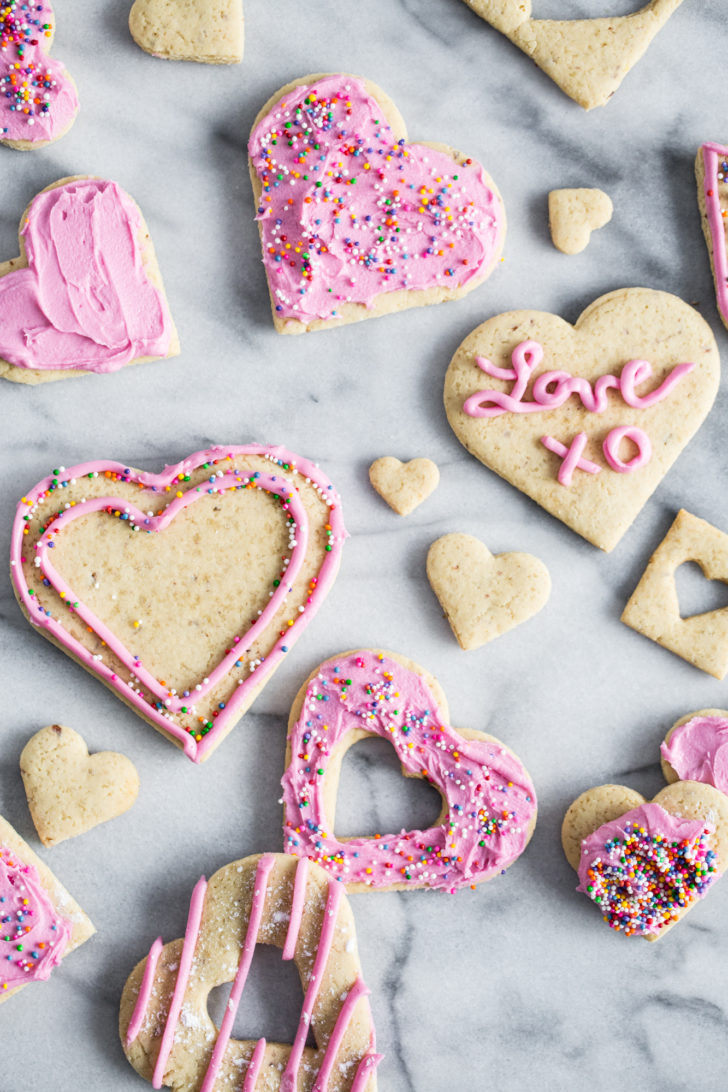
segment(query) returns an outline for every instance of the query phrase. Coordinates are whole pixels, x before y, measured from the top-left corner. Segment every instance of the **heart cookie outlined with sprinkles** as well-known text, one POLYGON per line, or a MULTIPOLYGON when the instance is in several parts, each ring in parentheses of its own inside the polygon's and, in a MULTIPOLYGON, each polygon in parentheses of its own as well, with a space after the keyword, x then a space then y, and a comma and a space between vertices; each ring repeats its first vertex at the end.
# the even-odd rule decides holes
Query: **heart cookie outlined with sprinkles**
POLYGON ((318 609, 335 578, 346 533, 337 495, 331 482, 314 464, 280 447, 253 444, 200 451, 157 474, 149 474, 112 462, 96 462, 57 471, 34 487, 19 504, 12 535, 11 569, 15 595, 32 626, 102 681, 130 707, 198 763, 207 757, 250 705, 318 609))
POLYGON ((242 0, 135 0, 129 15, 129 28, 134 41, 146 52, 158 58, 214 64, 233 64, 242 61, 244 42, 244 21, 242 0))

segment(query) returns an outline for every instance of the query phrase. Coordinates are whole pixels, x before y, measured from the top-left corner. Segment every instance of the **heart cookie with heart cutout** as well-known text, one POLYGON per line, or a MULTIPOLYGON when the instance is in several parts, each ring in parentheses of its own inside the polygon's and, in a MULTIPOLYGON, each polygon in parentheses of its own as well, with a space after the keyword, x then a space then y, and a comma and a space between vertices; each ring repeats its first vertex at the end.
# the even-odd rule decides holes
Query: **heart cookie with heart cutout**
POLYGON ((342 886, 311 862, 269 853, 236 861, 218 870, 207 883, 203 877, 194 889, 184 939, 163 945, 160 937, 127 979, 121 998, 119 1028, 127 1058, 138 1073, 153 1085, 212 1092, 216 1088, 293 1092, 303 1088, 325 1092, 377 1092, 376 1067, 382 1056, 376 1054, 374 1027, 357 949, 354 919, 342 886), (296 1036, 292 1045, 232 1038, 232 1032, 257 943, 280 947, 283 960, 295 960, 305 994, 296 1036), (208 995, 215 986, 233 983, 221 1024, 218 1029, 208 1013, 208 995), (310 1031, 317 1046, 305 1046, 310 1031))
POLYGON ((314 464, 278 446, 249 445, 212 448, 195 454, 155 475, 104 460, 52 472, 20 501, 12 533, 11 572, 16 597, 32 626, 102 681, 129 706, 197 762, 204 760, 241 717, 314 616, 335 578, 346 533, 335 487, 314 464))
POLYGON ((145 51, 156 57, 174 60, 184 60, 215 64, 232 64, 242 61, 244 41, 244 24, 242 0, 135 0, 130 12, 129 27, 134 41, 145 51))
POLYGON ((370 482, 377 492, 397 514, 407 516, 429 497, 439 483, 439 470, 435 463, 426 458, 416 458, 405 463, 389 455, 378 459, 369 467, 370 482))
POLYGON ((90 755, 84 739, 71 728, 53 724, 34 734, 25 746, 20 757, 20 769, 32 818, 41 841, 46 846, 52 846, 89 830, 101 823, 121 815, 132 806, 138 796, 139 778, 133 763, 124 755, 107 751, 90 755))
POLYGON ((34 198, 20 219, 20 257, 0 264, 0 377, 30 385, 90 373, 110 373, 128 364, 177 355, 180 343, 169 311, 150 235, 137 204, 115 182, 77 175, 54 183, 34 198))
POLYGON ((709 326, 690 305, 668 293, 637 288, 618 290, 601 297, 586 308, 573 327, 556 315, 534 311, 514 311, 498 315, 479 326, 458 348, 446 373, 444 397, 448 419, 459 440, 474 456, 589 541, 606 551, 613 549, 709 412, 718 389, 720 366, 717 345, 709 326))
POLYGON ((297 693, 290 713, 285 775, 282 780, 284 812, 284 847, 286 852, 315 862, 350 891, 430 889, 452 892, 498 876, 522 854, 529 842, 536 824, 537 802, 532 780, 517 756, 496 738, 474 730, 457 730, 450 725, 444 692, 432 675, 407 658, 381 650, 361 649, 336 655, 315 669, 297 693), (334 826, 339 776, 344 755, 353 744, 367 736, 380 736, 392 743, 406 777, 423 777, 441 793, 443 804, 437 825, 427 830, 404 830, 390 835, 336 838, 334 826))
POLYGON ((263 106, 254 123, 248 147, 250 169, 275 328, 282 333, 302 333, 459 297, 471 291, 490 274, 501 253, 505 231, 504 207, 496 187, 480 165, 442 144, 409 144, 403 119, 389 97, 372 82, 347 74, 308 75, 283 87, 263 106))
POLYGON ((532 18, 532 0, 464 0, 476 13, 507 37, 534 61, 565 93, 587 110, 605 104, 619 87, 630 70, 646 51, 655 36, 683 0, 651 0, 637 11, 627 15, 571 20, 545 20, 532 18))

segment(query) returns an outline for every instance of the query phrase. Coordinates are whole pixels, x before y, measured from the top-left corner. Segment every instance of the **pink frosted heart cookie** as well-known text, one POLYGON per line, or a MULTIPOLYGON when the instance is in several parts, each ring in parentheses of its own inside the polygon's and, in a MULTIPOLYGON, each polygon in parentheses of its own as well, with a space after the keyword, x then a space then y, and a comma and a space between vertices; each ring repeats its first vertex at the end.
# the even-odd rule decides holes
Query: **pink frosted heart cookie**
POLYGON ((298 692, 290 714, 286 769, 283 779, 285 852, 313 860, 352 891, 432 888, 451 892, 492 878, 511 865, 526 848, 535 826, 537 805, 533 782, 518 758, 497 739, 477 731, 457 730, 449 725, 445 697, 435 679, 415 663, 392 653, 363 649, 335 656, 317 668, 298 692), (348 748, 367 735, 382 736, 394 746, 405 776, 424 778, 439 791, 444 801, 438 825, 425 831, 413 830, 373 837, 336 838, 333 827, 341 761, 348 748))
POLYGON ((444 145, 409 144, 403 119, 387 95, 372 82, 345 74, 310 75, 285 86, 266 103, 255 120, 247 149, 275 327, 281 333, 300 333, 462 296, 480 284, 491 272, 501 253, 506 226, 501 197, 483 167, 444 145))
POLYGON ((711 785, 728 796, 728 711, 720 709, 703 709, 680 718, 672 727, 661 746, 661 762, 666 781, 671 782, 678 780, 693 780, 711 785))
POLYGON ((12 537, 11 571, 16 596, 29 621, 45 636, 107 685, 119 697, 196 762, 207 757, 247 709, 317 611, 335 578, 346 533, 335 488, 314 464, 279 447, 252 444, 200 451, 154 475, 105 460, 56 470, 31 489, 18 506, 12 537))

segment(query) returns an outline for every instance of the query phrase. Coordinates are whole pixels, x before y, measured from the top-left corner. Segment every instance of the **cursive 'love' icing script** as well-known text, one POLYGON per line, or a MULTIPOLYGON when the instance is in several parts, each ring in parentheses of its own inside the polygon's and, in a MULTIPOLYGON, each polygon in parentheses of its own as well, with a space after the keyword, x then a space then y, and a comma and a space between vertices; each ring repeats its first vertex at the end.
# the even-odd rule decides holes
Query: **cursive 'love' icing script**
POLYGON ((515 383, 509 393, 489 389, 480 391, 468 397, 463 406, 464 413, 472 417, 495 417, 507 412, 520 413, 533 413, 554 409, 563 405, 572 394, 576 394, 587 411, 601 414, 608 406, 607 394, 610 389, 618 390, 624 402, 633 408, 646 409, 667 397, 684 376, 694 368, 694 363, 680 363, 673 368, 659 386, 644 395, 637 394, 634 388, 652 377, 652 366, 647 360, 632 359, 624 365, 619 377, 610 374, 599 377, 593 385, 586 379, 558 370, 544 372, 535 379, 532 389, 532 401, 526 402, 522 400, 532 374, 543 360, 543 348, 537 341, 528 340, 520 343, 512 352, 512 368, 500 368, 484 357, 477 356, 474 361, 480 369, 494 378, 515 383))

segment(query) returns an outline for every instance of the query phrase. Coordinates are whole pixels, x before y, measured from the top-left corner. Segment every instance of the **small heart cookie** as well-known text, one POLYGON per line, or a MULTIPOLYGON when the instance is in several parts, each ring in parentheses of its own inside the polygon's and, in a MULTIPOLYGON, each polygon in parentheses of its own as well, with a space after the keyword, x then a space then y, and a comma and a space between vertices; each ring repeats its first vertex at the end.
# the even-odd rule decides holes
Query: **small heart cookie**
POLYGON ((52 725, 34 734, 25 746, 20 756, 20 769, 32 818, 41 841, 45 846, 52 846, 126 812, 135 802, 139 788, 139 778, 133 763, 122 754, 106 751, 90 756, 86 743, 78 733, 66 726, 52 725))
POLYGON ((309 75, 282 88, 264 106, 255 120, 248 147, 250 171, 276 331, 288 334, 302 333, 459 297, 471 291, 489 276, 501 253, 506 223, 501 197, 481 165, 443 145, 408 143, 404 121, 387 94, 369 81, 345 74, 309 75))
POLYGON ((577 188, 552 190, 549 194, 548 203, 550 232, 555 247, 565 254, 574 255, 583 251, 589 243, 592 232, 606 225, 612 219, 613 207, 610 197, 600 189, 577 188))
POLYGON ((525 553, 509 553, 494 556, 483 543, 469 534, 448 534, 435 541, 430 548, 427 559, 427 576, 461 647, 466 650, 475 649, 527 620, 543 608, 550 596, 551 582, 547 567, 535 556, 525 553))
POLYGON ((232 64, 242 61, 244 41, 244 25, 242 0, 135 0, 130 12, 129 26, 132 37, 143 50, 159 58, 217 64, 232 64))
POLYGON ((393 510, 403 516, 408 515, 430 496, 439 483, 439 469, 429 458, 416 458, 405 463, 391 456, 385 456, 376 460, 369 468, 369 476, 372 486, 393 510))

